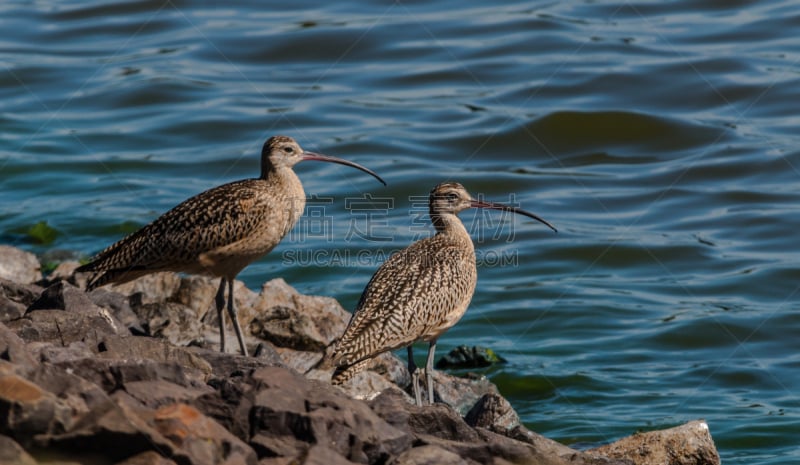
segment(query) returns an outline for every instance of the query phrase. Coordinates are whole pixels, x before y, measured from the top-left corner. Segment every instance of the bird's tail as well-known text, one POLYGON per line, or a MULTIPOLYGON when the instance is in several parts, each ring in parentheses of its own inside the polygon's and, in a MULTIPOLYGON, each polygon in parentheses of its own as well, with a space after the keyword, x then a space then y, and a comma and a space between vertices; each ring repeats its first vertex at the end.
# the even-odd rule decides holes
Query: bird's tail
POLYGON ((145 275, 150 272, 147 270, 134 268, 123 270, 99 270, 95 269, 94 263, 89 263, 81 266, 75 269, 73 273, 84 273, 88 275, 86 290, 88 292, 107 284, 114 283, 119 284, 124 283, 145 275))
POLYGON ((370 361, 370 359, 365 359, 350 365, 337 366, 333 373, 331 383, 334 385, 339 385, 343 384, 354 377, 357 374, 365 369, 370 361))

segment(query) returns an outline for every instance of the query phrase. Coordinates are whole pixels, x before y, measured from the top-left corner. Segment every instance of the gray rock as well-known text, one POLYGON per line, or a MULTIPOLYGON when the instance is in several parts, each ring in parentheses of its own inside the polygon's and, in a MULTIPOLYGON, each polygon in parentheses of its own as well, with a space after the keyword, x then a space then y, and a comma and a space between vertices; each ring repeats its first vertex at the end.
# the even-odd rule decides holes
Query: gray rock
POLYGON ((134 334, 143 335, 145 332, 138 317, 132 310, 129 302, 129 298, 117 292, 110 291, 104 288, 100 288, 92 291, 88 295, 92 303, 100 307, 108 309, 114 317, 118 320, 134 334))
POLYGON ((393 391, 386 391, 370 402, 370 407, 380 416, 390 424, 414 436, 414 446, 426 445, 447 450, 472 463, 495 463, 499 459, 513 463, 547 464, 554 465, 602 463, 609 464, 620 464, 624 462, 612 461, 599 462, 599 459, 560 445, 560 449, 552 449, 549 443, 545 449, 498 434, 483 428, 471 428, 454 409, 444 404, 419 407, 407 402, 405 397, 393 391))
POLYGON ((58 343, 39 341, 32 341, 26 346, 31 355, 37 358, 39 361, 54 364, 94 357, 95 353, 89 345, 83 341, 73 341, 64 346, 58 343))
POLYGON ((451 406, 458 412, 464 416, 481 397, 487 394, 498 394, 497 387, 484 376, 470 377, 463 378, 450 375, 440 371, 434 370, 433 373, 435 394, 437 395, 437 400, 445 403, 451 406))
POLYGON ((275 279, 264 284, 257 300, 253 305, 254 316, 247 325, 255 336, 271 342, 277 346, 302 351, 321 352, 343 333, 350 315, 333 299, 325 297, 307 296, 300 294, 282 279, 275 279))
POLYGON ((129 383, 141 381, 150 381, 163 380, 181 386, 189 388, 201 388, 205 385, 206 374, 199 370, 189 369, 175 362, 161 362, 144 359, 129 359, 121 360, 97 358, 88 358, 56 364, 56 366, 97 385, 109 393, 122 389, 129 383))
POLYGON ((507 400, 497 393, 490 393, 481 397, 467 414, 464 420, 471 426, 478 429, 485 429, 498 434, 509 437, 518 441, 527 443, 533 446, 544 455, 558 457, 573 457, 581 463, 609 463, 604 461, 595 461, 594 457, 578 454, 572 449, 529 430, 520 421, 518 415, 507 400))
POLYGON ((0 333, 0 455, 7 451, 25 461, 24 449, 42 451, 55 460, 136 464, 312 464, 390 463, 394 464, 457 463, 481 464, 532 463, 549 465, 653 463, 657 455, 636 454, 636 444, 683 458, 700 457, 713 464, 713 443, 697 424, 671 432, 666 436, 638 435, 587 455, 526 430, 510 405, 485 378, 458 378, 438 371, 434 373, 438 404, 418 408, 404 391, 411 381, 404 363, 390 352, 377 357, 344 390, 330 385, 330 370, 317 363, 343 330, 350 316, 331 298, 302 296, 280 279, 265 284, 258 295, 236 282, 237 306, 251 346, 258 342, 250 330, 263 337, 257 358, 217 352, 218 324, 213 306, 218 280, 165 273, 142 278, 112 290, 98 290, 88 295, 61 279, 45 288, 0 279, 0 333), (156 337, 133 336, 137 325, 156 337), (705 441, 698 450, 691 441, 705 441))
POLYGON ((185 349, 189 352, 203 359, 211 368, 211 373, 214 377, 223 378, 227 378, 233 376, 243 376, 259 368, 274 366, 284 366, 282 360, 270 346, 266 346, 259 355, 258 357, 245 357, 239 354, 223 354, 216 350, 192 347, 185 349))
POLYGON ((46 288, 38 298, 27 308, 27 313, 37 310, 50 310, 54 309, 75 312, 86 312, 97 309, 97 307, 88 296, 86 293, 74 286, 64 281, 59 281, 46 288))
POLYGON ((41 295, 45 288, 35 284, 24 284, 10 280, 0 278, 0 289, 7 298, 23 305, 27 308, 29 306, 41 295))
POLYGON ((141 336, 119 335, 109 335, 102 339, 97 350, 97 356, 106 359, 129 360, 143 360, 168 364, 177 364, 185 370, 196 372, 199 379, 206 379, 214 372, 211 364, 202 356, 206 351, 199 351, 192 348, 177 347, 162 339, 141 336))
POLYGON ((507 400, 498 394, 493 393, 491 394, 486 394, 480 398, 465 416, 465 421, 472 427, 482 427, 499 434, 507 435, 521 424, 518 416, 507 400))
POLYGON ((61 310, 37 310, 27 313, 25 317, 7 323, 8 327, 23 339, 26 343, 35 342, 50 342, 65 346, 80 340, 90 346, 96 346, 105 336, 119 334, 120 330, 127 333, 127 329, 105 310, 95 306, 94 312, 74 313, 61 310))
POLYGON ((277 346, 301 351, 318 352, 323 352, 327 344, 319 330, 310 317, 294 308, 279 306, 273 306, 251 320, 248 327, 251 333, 257 337, 271 342, 277 346))
POLYGON ((669 429, 634 434, 610 444, 593 449, 587 452, 597 456, 627 460, 636 465, 654 465, 667 463, 671 465, 719 465, 721 461, 710 434, 708 426, 703 420, 697 420, 669 429))
POLYGON ((11 280, 19 283, 28 284, 36 282, 42 279, 41 267, 37 258, 34 254, 14 247, 4 245, 0 245, 0 278, 11 280))
POLYGON ((190 308, 182 304, 170 302, 157 302, 142 305, 132 304, 132 310, 137 316, 147 335, 165 339, 177 346, 185 346, 203 344, 205 337, 204 328, 199 316, 190 308))
POLYGON ((124 384, 123 388, 130 396, 140 401, 143 405, 155 409, 172 404, 181 403, 185 403, 190 404, 198 398, 214 390, 210 387, 194 387, 190 388, 182 386, 163 380, 148 380, 146 381, 131 381, 124 384))

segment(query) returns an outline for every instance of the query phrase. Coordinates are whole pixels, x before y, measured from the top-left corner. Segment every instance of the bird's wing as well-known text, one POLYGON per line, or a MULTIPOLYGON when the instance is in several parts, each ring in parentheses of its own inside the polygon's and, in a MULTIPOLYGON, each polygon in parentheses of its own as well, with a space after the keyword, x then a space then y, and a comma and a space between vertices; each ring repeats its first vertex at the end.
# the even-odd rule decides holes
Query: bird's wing
POLYGON ((154 271, 179 267, 196 259, 197 254, 227 245, 247 237, 269 212, 270 206, 256 202, 257 192, 246 184, 252 180, 246 180, 221 186, 204 192, 186 200, 141 229, 103 250, 89 263, 78 268, 78 272, 123 272, 154 271))
POLYGON ((335 365, 350 365, 383 352, 405 346, 424 337, 429 330, 439 327, 445 319, 446 313, 472 294, 472 276, 462 276, 474 267, 474 258, 471 266, 464 266, 470 259, 463 249, 455 245, 439 244, 435 247, 429 246, 431 238, 420 241, 390 257, 376 272, 365 289, 347 328, 337 344, 333 358, 335 365))

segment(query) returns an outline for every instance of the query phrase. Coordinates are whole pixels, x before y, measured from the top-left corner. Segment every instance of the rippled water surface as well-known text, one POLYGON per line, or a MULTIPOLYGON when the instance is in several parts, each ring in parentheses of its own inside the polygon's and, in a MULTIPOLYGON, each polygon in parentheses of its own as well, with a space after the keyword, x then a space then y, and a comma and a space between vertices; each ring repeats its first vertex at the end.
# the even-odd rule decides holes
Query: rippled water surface
POLYGON ((725 463, 800 463, 800 277, 797 232, 800 221, 798 106, 800 99, 800 5, 790 1, 516 2, 503 5, 474 2, 234 2, 226 4, 152 0, 137 2, 2 2, 0 14, 0 238, 56 261, 64 250, 88 256, 188 197, 216 184, 257 175, 260 146, 270 134, 292 135, 306 148, 355 160, 381 173, 390 184, 386 189, 364 174, 342 166, 307 162, 296 168, 311 199, 308 214, 274 252, 239 275, 253 288, 278 275, 304 292, 335 296, 350 310, 372 273, 388 253, 430 233, 424 198, 435 183, 454 179, 485 199, 516 203, 556 224, 558 235, 523 217, 466 212, 461 216, 473 234, 481 263, 477 291, 466 317, 439 341, 440 355, 460 343, 490 345, 510 362, 486 371, 532 429, 564 442, 583 446, 610 441, 635 431, 667 427, 705 417, 725 463), (59 233, 51 243, 36 243, 27 230, 43 220, 59 233))

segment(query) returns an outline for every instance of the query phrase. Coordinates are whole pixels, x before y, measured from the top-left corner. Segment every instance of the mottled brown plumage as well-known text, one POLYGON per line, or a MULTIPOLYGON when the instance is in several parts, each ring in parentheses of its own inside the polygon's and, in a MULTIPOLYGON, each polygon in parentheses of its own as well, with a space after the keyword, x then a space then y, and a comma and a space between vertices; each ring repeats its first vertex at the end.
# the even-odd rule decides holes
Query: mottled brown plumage
POLYGON ((523 214, 542 222, 555 230, 551 225, 534 214, 509 206, 472 199, 464 187, 457 183, 441 183, 431 191, 429 203, 431 220, 436 230, 436 235, 417 242, 390 257, 377 271, 367 285, 346 330, 337 343, 330 360, 336 367, 332 382, 339 385, 365 367, 365 362, 383 352, 408 347, 409 370, 412 374, 414 392, 417 403, 422 404, 418 383, 419 373, 414 363, 411 343, 425 341, 430 343, 425 371, 429 402, 433 401, 432 361, 438 337, 457 322, 464 314, 474 293, 477 277, 475 252, 472 240, 457 214, 470 207, 496 209, 523 214))
POLYGON ((109 283, 123 283, 150 273, 160 271, 172 271, 221 277, 220 286, 215 300, 220 326, 221 350, 225 350, 223 315, 225 283, 228 283, 228 312, 236 332, 241 351, 246 355, 247 351, 233 304, 233 282, 238 273, 250 263, 272 250, 291 229, 303 213, 305 205, 305 194, 301 183, 291 167, 303 160, 329 161, 355 167, 372 175, 385 184, 377 174, 358 164, 337 158, 305 151, 291 137, 275 136, 267 140, 261 151, 261 177, 233 182, 207 190, 181 203, 141 229, 100 252, 91 262, 78 268, 77 272, 91 273, 87 287, 90 290, 109 283))

